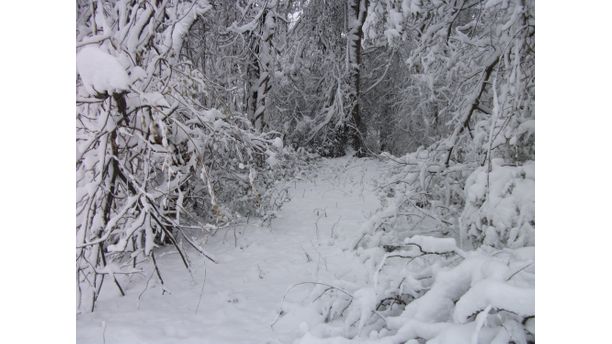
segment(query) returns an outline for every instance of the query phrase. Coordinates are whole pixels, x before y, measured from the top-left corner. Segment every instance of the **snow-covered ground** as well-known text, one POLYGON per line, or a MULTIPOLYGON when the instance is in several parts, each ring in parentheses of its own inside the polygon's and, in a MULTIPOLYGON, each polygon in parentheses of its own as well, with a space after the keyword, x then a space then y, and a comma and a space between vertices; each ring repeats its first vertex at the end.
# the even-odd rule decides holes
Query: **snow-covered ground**
POLYGON ((77 343, 176 343, 225 344, 290 343, 303 334, 306 327, 322 321, 321 316, 308 305, 312 299, 313 282, 331 284, 339 280, 360 282, 370 278, 362 265, 348 248, 355 240, 361 224, 369 218, 379 205, 374 186, 383 172, 383 165, 376 160, 345 157, 336 159, 327 159, 305 179, 291 182, 289 189, 291 200, 286 203, 269 226, 261 226, 258 221, 221 232, 212 237, 202 237, 202 246, 219 261, 215 265, 193 252, 189 255, 193 264, 191 275, 184 267, 178 255, 168 248, 160 251, 157 256, 167 292, 163 291, 157 279, 148 275, 133 277, 126 285, 126 296, 121 298, 108 282, 94 312, 77 314, 77 343))

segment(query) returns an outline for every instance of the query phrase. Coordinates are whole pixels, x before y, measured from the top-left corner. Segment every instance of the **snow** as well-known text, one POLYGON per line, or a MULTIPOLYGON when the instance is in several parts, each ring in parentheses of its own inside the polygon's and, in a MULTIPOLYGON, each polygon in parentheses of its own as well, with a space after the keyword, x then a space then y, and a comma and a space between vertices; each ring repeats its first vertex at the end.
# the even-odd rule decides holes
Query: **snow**
POLYGON ((94 95, 107 92, 109 94, 128 90, 129 86, 129 78, 127 72, 115 57, 102 50, 100 47, 90 45, 81 49, 77 54, 76 60, 77 64, 77 70, 83 83, 84 88, 90 95, 94 95))
POLYGON ((392 45, 394 40, 395 39, 401 37, 402 28, 403 14, 400 12, 392 8, 388 8, 388 14, 387 18, 389 23, 387 23, 388 27, 384 32, 385 37, 387 38, 388 44, 392 45))
POLYGON ((477 329, 475 322, 463 325, 453 325, 449 326, 439 334, 427 342, 429 344, 484 344, 491 343, 493 339, 499 330, 494 328, 485 328, 477 329), (478 330, 477 337, 473 337, 478 330))
POLYGON ((266 152, 267 157, 266 159, 266 163, 272 168, 276 167, 280 162, 277 157, 277 154, 274 152, 269 150, 267 151, 266 152))
MULTIPOLYGON (((218 264, 207 262, 194 252, 189 255, 192 263, 191 274, 182 265, 180 257, 170 248, 158 249, 156 256, 164 282, 163 289, 150 268, 143 274, 133 276, 128 281, 125 276, 117 275, 126 290, 126 296, 121 298, 112 283, 105 283, 96 311, 77 314, 77 343, 116 343, 137 344, 174 343, 225 344, 290 343, 303 336, 300 343, 309 343, 309 338, 317 340, 308 330, 323 322, 323 316, 314 310, 311 303, 325 288, 319 289, 310 284, 301 285, 289 290, 282 306, 283 314, 279 316, 279 305, 289 287, 302 282, 321 282, 340 287, 339 279, 349 279, 364 282, 369 279, 360 260, 341 243, 354 238, 359 228, 380 204, 371 185, 380 177, 382 165, 374 160, 345 158, 322 161, 320 167, 295 182, 289 183, 291 201, 285 204, 269 227, 261 226, 257 220, 218 233, 208 239, 200 238, 198 243, 217 258, 218 264)), ((371 291, 356 295, 362 307, 357 317, 364 319, 375 305, 371 291)), ((329 343, 347 343, 348 339, 337 339, 329 343)))
POLYGON ((126 101, 128 108, 135 108, 141 106, 164 107, 168 108, 170 106, 165 97, 161 93, 157 92, 153 92, 145 93, 147 92, 139 94, 133 94, 127 97, 126 101))
POLYGON ((477 282, 467 293, 465 293, 461 298, 456 305, 453 317, 456 322, 462 323, 466 321, 469 316, 482 309, 489 306, 499 309, 507 310, 522 316, 528 316, 535 315, 535 292, 533 288, 524 288, 518 287, 499 281, 488 279, 477 282))
POLYGON ((476 257, 470 257, 453 269, 439 271, 435 277, 435 282, 427 293, 421 297, 408 304, 402 314, 398 317, 388 319, 389 323, 394 327, 399 327, 407 319, 413 319, 425 322, 441 322, 447 320, 452 311, 455 301, 469 289, 473 275, 473 271, 478 270, 486 260, 482 257, 476 257))
POLYGON ((420 246, 423 251, 428 252, 439 253, 452 252, 457 250, 457 246, 455 240, 452 238, 440 238, 418 235, 416 235, 405 239, 405 243, 408 244, 412 243, 420 246))
POLYGON ((205 0, 198 0, 193 5, 189 4, 183 5, 189 9, 184 13, 175 13, 176 17, 180 19, 170 28, 171 34, 172 48, 177 55, 181 49, 184 37, 191 26, 198 16, 202 15, 211 8, 210 4, 205 0))
POLYGON ((279 137, 275 138, 274 138, 272 142, 272 145, 279 149, 282 149, 283 147, 283 140, 279 137))
POLYGON ((147 75, 146 71, 140 66, 136 66, 131 69, 130 78, 130 82, 134 83, 138 81, 142 81, 146 80, 147 76, 147 75))
POLYGON ((475 323, 475 329, 473 333, 471 338, 472 344, 477 344, 480 331, 485 324, 486 324, 487 316, 491 310, 491 305, 489 305, 481 312, 477 315, 475 323))
POLYGON ((221 112, 219 110, 215 109, 209 109, 211 110, 206 110, 202 112, 201 111, 200 117, 203 121, 208 122, 215 122, 218 118, 222 118, 223 116, 221 112))
POLYGON ((363 328, 366 322, 370 317, 371 313, 375 310, 377 303, 377 298, 376 291, 371 288, 364 288, 357 291, 354 295, 353 301, 357 306, 358 312, 351 313, 357 315, 355 318, 350 315, 345 318, 345 325, 346 323, 349 327, 355 320, 359 320, 358 329, 360 332, 363 328))
POLYGON ((510 248, 534 245, 535 207, 535 162, 527 161, 521 166, 504 166, 500 160, 494 159, 491 163, 490 173, 487 166, 477 168, 467 179, 465 185, 465 193, 466 203, 461 220, 468 235, 479 235, 475 232, 485 232, 483 243, 494 247, 498 242, 507 243, 510 248))
MULTIPOLYGON (((413 269, 382 269, 384 264, 393 264, 381 248, 360 244, 365 233, 376 236, 378 225, 395 214, 402 197, 389 197, 383 207, 375 186, 381 182, 386 165, 374 159, 343 158, 322 160, 318 166, 289 182, 280 183, 277 188, 288 188, 290 200, 276 215, 269 226, 265 226, 257 219, 218 231, 214 236, 195 235, 195 241, 219 262, 214 264, 191 251, 188 257, 192 264, 191 271, 186 271, 177 253, 170 247, 158 248, 156 255, 165 284, 161 284, 149 266, 143 274, 130 277, 115 273, 128 295, 120 298, 112 283, 106 283, 95 312, 77 314, 77 343, 100 343, 103 335, 108 343, 149 343, 272 344, 283 343, 306 344, 367 344, 416 343, 423 338, 429 344, 457 344, 526 342, 522 326, 515 317, 527 317, 534 314, 534 247, 498 250, 488 247, 466 252, 459 249, 453 238, 412 235, 403 240, 405 244, 419 244, 424 251, 438 254, 424 256, 410 265, 413 269), (399 287, 389 276, 402 278, 402 289, 415 298, 396 314, 378 313, 377 307, 387 290, 399 287), (451 265, 440 265, 443 259, 455 260, 451 265), (420 276, 432 276, 431 280, 424 282, 420 276)), ((251 184, 257 177, 255 170, 248 167, 251 184)), ((207 113, 210 121, 216 121, 216 113, 207 113)), ((528 320, 528 328, 533 328, 534 320, 528 320)), ((120 272, 120 267, 113 267, 110 272, 120 272)), ((126 243, 121 239, 118 248, 126 243)))
POLYGON ((485 4, 484 8, 490 8, 495 6, 502 2, 504 0, 488 0, 485 4))

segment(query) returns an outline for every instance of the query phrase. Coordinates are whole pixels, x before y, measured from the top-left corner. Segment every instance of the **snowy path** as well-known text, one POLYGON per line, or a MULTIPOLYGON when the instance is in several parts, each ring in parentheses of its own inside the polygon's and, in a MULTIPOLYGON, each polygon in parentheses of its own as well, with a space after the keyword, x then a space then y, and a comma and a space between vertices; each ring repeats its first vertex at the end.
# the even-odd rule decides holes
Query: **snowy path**
POLYGON ((340 158, 322 161, 321 165, 308 180, 293 182, 290 188, 291 201, 285 204, 270 226, 244 225, 236 230, 236 244, 231 230, 208 239, 205 248, 217 258, 218 264, 205 263, 195 254, 190 254, 193 264, 193 277, 182 266, 178 255, 169 251, 158 254, 158 258, 169 294, 162 295, 161 288, 155 277, 149 281, 149 288, 138 301, 149 276, 141 276, 130 281, 126 297, 118 297, 115 290, 109 289, 101 297, 96 312, 79 314, 77 318, 77 343, 134 343, 188 343, 225 344, 290 343, 300 335, 300 324, 320 321, 320 315, 307 306, 312 286, 308 284, 295 287, 288 294, 283 307, 286 312, 271 328, 271 324, 277 316, 282 297, 290 286, 302 282, 319 282, 332 284, 337 280, 357 280, 365 278, 354 255, 345 249, 347 240, 352 240, 360 225, 375 211, 379 204, 372 187, 382 171, 380 163, 367 159, 340 158), (202 291, 205 268, 206 280, 202 291))

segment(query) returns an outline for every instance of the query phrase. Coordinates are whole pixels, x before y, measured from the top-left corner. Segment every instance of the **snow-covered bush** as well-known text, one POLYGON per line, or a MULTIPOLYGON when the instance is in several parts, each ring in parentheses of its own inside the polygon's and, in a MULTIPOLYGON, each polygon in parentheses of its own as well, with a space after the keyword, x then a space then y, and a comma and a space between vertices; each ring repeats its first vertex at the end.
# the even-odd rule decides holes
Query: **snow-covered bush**
POLYGON ((178 250, 185 265, 189 265, 183 246, 188 245, 212 260, 191 238, 192 231, 206 232, 224 225, 238 214, 260 214, 266 206, 262 198, 267 184, 278 178, 277 171, 287 171, 285 159, 293 153, 284 148, 277 134, 259 134, 244 116, 202 106, 199 101, 203 88, 202 74, 179 56, 184 36, 196 18, 212 8, 206 0, 149 2, 118 0, 112 1, 77 2, 77 155, 76 159, 77 191, 76 216, 77 276, 81 307, 93 309, 105 279, 110 279, 123 295, 123 290, 117 275, 141 272, 139 265, 143 261, 152 263, 161 278, 154 256, 156 245, 171 244, 178 250))
MULTIPOLYGON (((358 254, 375 266, 369 284, 359 287, 349 284, 341 285, 343 292, 326 293, 325 297, 316 297, 315 304, 325 321, 310 328, 297 343, 424 343, 442 343, 446 344, 467 343, 533 343, 535 334, 534 252, 533 247, 498 250, 484 247, 467 253, 458 249, 453 239, 421 236, 406 239, 402 245, 386 248, 389 252, 380 249, 358 250, 358 254)), ((313 295, 325 293, 326 288, 322 287, 313 290, 313 295)))
POLYGON ((519 166, 504 166, 502 160, 493 160, 492 169, 489 173, 486 167, 479 167, 466 179, 465 192, 466 205, 461 216, 461 229, 466 241, 477 245, 482 244, 497 247, 509 247, 513 248, 534 245, 535 209, 535 170, 533 161, 519 166))
MULTIPOLYGON (((373 48, 382 57, 387 56, 385 73, 404 67, 404 73, 384 74, 376 78, 372 93, 390 96, 368 99, 370 111, 380 111, 369 124, 378 126, 380 148, 405 154, 399 158, 387 153, 381 155, 392 166, 386 180, 380 182, 381 209, 362 225, 350 246, 369 270, 371 278, 361 285, 337 280, 334 285, 344 292, 327 292, 313 303, 325 321, 309 329, 298 343, 529 343, 535 341, 534 281, 534 183, 534 42, 533 1, 479 1, 470 6, 463 2, 406 2, 400 6, 391 0, 371 4, 368 40, 387 43, 392 54, 400 54, 400 60, 373 48), (395 74, 405 78, 393 82, 395 74), (420 148, 407 154, 415 146, 420 148)), ((321 287, 312 294, 320 294, 326 289, 321 287)))

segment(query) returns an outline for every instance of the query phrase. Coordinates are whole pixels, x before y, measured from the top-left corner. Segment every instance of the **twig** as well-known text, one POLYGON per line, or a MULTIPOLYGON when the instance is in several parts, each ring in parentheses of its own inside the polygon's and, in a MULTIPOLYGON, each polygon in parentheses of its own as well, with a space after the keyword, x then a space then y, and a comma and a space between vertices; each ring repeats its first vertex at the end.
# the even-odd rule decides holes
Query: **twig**
POLYGON ((408 201, 408 203, 412 205, 416 210, 431 218, 440 222, 448 226, 452 226, 453 224, 450 222, 439 218, 433 215, 417 206, 412 201, 408 201))
POLYGON ((182 230, 179 230, 180 233, 183 237, 190 245, 191 246, 198 251, 198 252, 211 261, 216 264, 218 262, 210 256, 204 252, 204 250, 199 247, 189 238, 187 236, 182 230))
POLYGON ((326 292, 330 290, 334 290, 334 288, 333 287, 329 287, 327 288, 320 294, 315 298, 314 298, 312 302, 315 302, 316 301, 323 296, 326 292))
POLYGON ((330 232, 330 237, 333 238, 335 233, 334 232, 336 226, 340 221, 342 217, 343 216, 339 216, 338 220, 332 225, 330 232))
POLYGON ((285 313, 282 309, 286 298, 289 292, 296 287, 307 284, 322 285, 339 291, 345 294, 350 297, 350 298, 352 302, 353 296, 353 295, 342 289, 325 283, 317 282, 301 282, 296 284, 295 284, 288 288, 284 295, 283 295, 280 306, 280 309, 272 323, 271 322, 270 327, 272 327, 277 323, 281 316, 285 314, 285 313))
POLYGON ((137 309, 140 309, 140 306, 142 297, 144 294, 148 289, 149 284, 151 280, 154 275, 155 271, 153 271, 148 278, 144 288, 143 289, 139 294, 138 296, 137 309))
POLYGON ((151 251, 151 256, 154 267, 154 269, 161 284, 164 285, 164 282, 157 264, 155 257, 154 251, 151 251))
POLYGON ((105 344, 106 343, 105 339, 106 323, 105 321, 102 321, 102 338, 103 344, 105 344))
POLYGON ((508 277, 505 281, 509 281, 511 279, 516 275, 532 265, 533 265, 533 262, 531 262, 515 272, 508 277))
POLYGON ((366 232, 367 233, 363 233, 359 239, 355 244, 353 248, 353 250, 356 250, 360 243, 363 239, 368 233, 366 232))
POLYGON ((397 303, 405 306, 406 304, 405 300, 404 302, 398 295, 393 297, 388 297, 381 300, 378 305, 377 304, 376 310, 380 309, 381 306, 387 301, 392 301, 395 303, 397 303))
POLYGON ((197 305, 195 310, 195 314, 197 314, 199 309, 199 308, 202 298, 204 292, 205 282, 206 284, 207 271, 206 264, 204 264, 204 278, 197 305))
POLYGON ((121 295, 121 296, 125 296, 125 293, 119 282, 115 276, 114 273, 109 274, 111 275, 113 279, 115 284, 119 290, 121 295))

